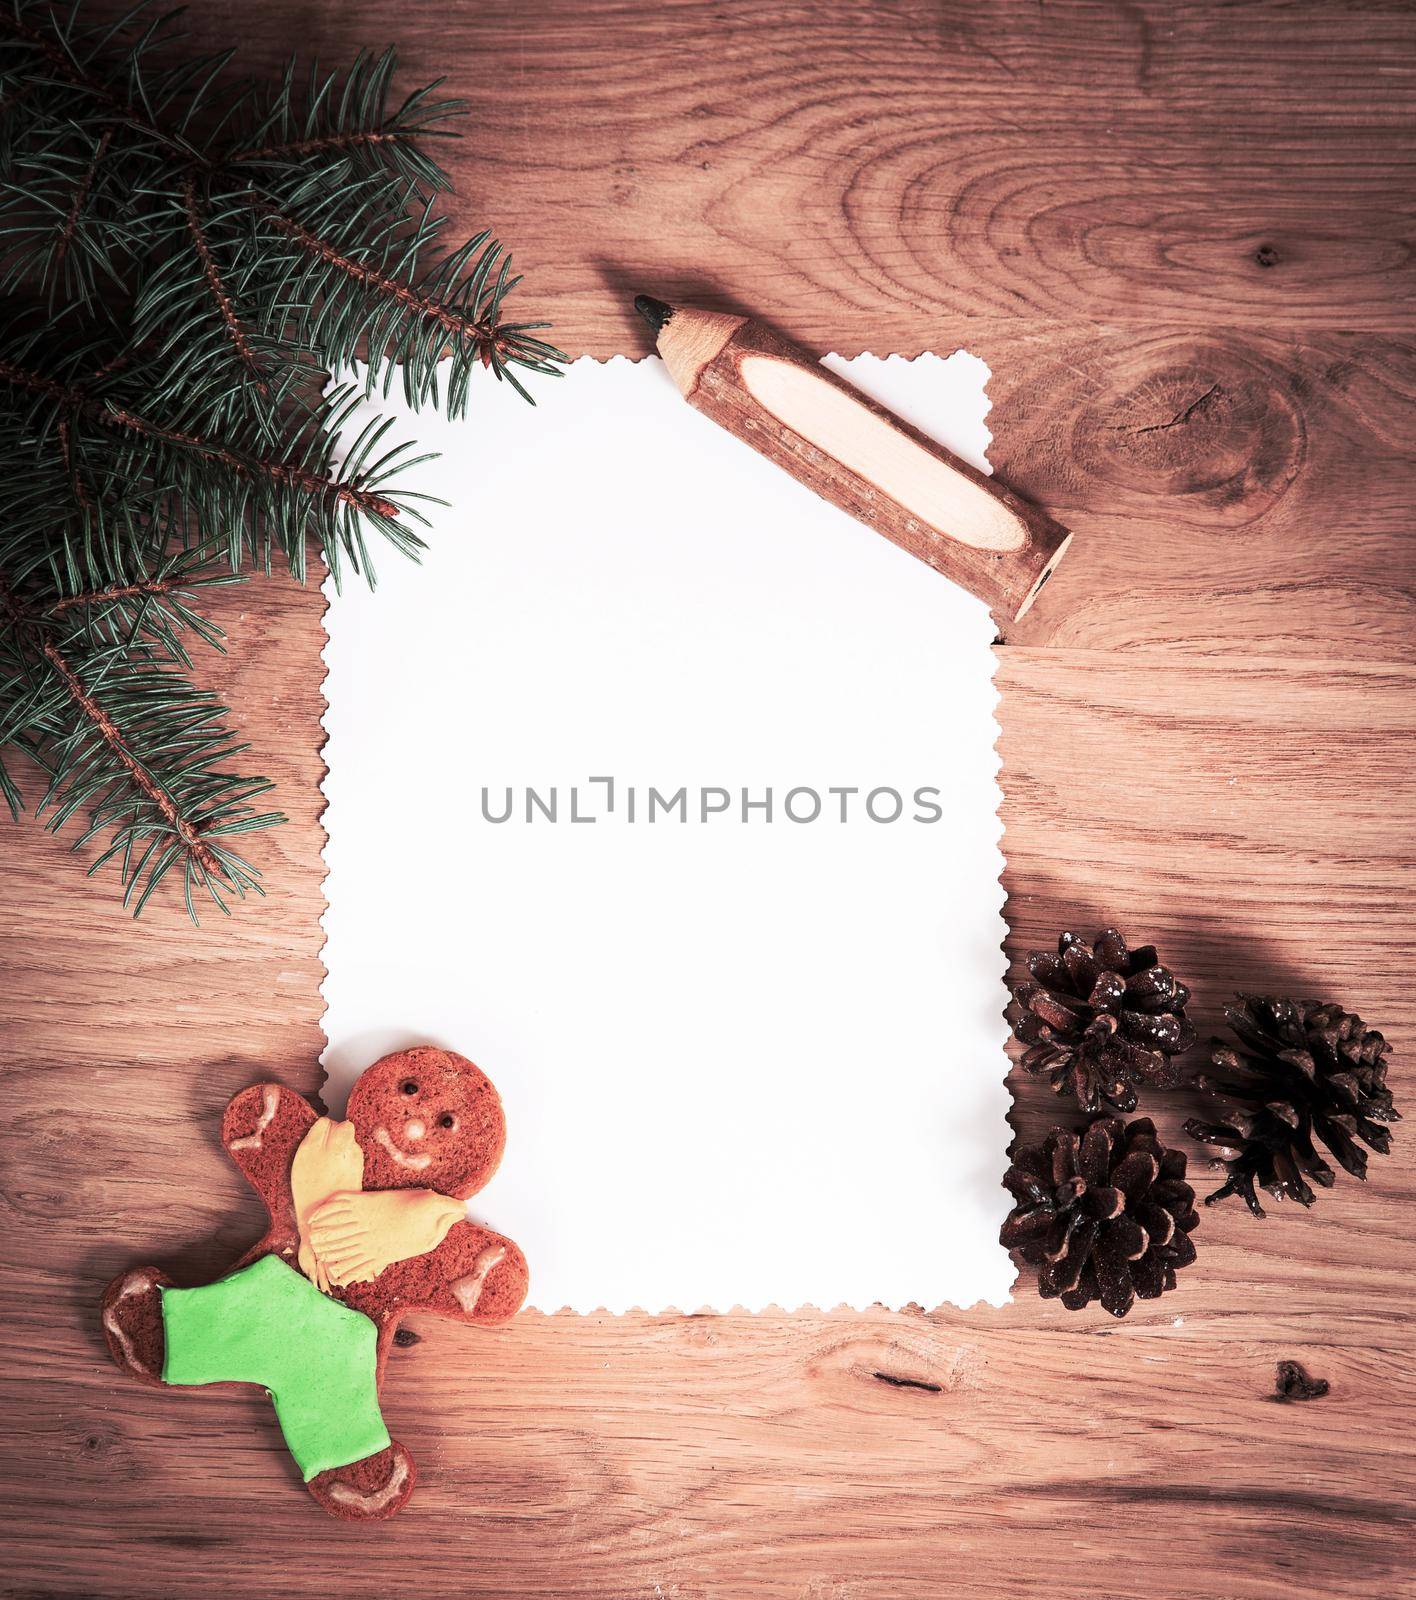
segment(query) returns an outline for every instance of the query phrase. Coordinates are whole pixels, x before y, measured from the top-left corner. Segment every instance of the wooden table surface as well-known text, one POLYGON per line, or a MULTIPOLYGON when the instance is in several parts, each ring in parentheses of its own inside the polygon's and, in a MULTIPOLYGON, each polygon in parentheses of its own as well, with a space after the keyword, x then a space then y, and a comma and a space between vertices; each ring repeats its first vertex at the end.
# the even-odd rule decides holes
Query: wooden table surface
MULTIPOLYGON (((1011 950, 1108 921, 1152 938, 1196 989, 1203 1026, 1234 988, 1329 995, 1358 1010, 1395 1040, 1397 1099, 1416 1106, 1412 909, 1416 378, 1412 330, 1416 11, 1402 0, 1196 4, 769 3, 609 0, 395 6, 367 0, 195 0, 192 30, 270 61, 296 47, 333 61, 396 36, 412 80, 443 72, 474 109, 454 164, 459 218, 512 239, 533 305, 571 353, 645 350, 625 303, 630 287, 757 309, 817 348, 909 353, 966 346, 991 365, 995 469, 1078 531, 1074 554, 998 652, 1011 950)), ((430 1322, 392 1364, 385 1411, 426 1472, 411 1510, 392 1525, 333 1525, 299 1491, 265 1405, 256 1397, 155 1395, 117 1376, 97 1335, 99 1287, 133 1260, 213 1274, 256 1234, 258 1213, 217 1146, 217 1114, 231 1092, 266 1075, 314 1092, 320 1080, 319 596, 274 580, 227 593, 232 655, 202 665, 232 703, 293 820, 259 847, 271 897, 193 932, 170 901, 134 926, 56 841, 29 827, 9 833, 1 882, 6 1522, 3 1592, 26 1595, 789 1597, 1387 1597, 1412 1593, 1415 1392, 1413 1138, 1304 1212, 1208 1211, 1182 1288, 1121 1323, 1039 1302, 1026 1280, 1009 1309, 667 1318, 527 1315, 485 1337, 430 1322), (1326 1399, 1283 1406, 1270 1398, 1283 1357, 1331 1381, 1326 1399)), ((1042 1130, 1051 1096, 1019 1083, 1018 1126, 1042 1130)), ((1185 1113, 1178 1095, 1155 1108, 1168 1129, 1185 1113)))

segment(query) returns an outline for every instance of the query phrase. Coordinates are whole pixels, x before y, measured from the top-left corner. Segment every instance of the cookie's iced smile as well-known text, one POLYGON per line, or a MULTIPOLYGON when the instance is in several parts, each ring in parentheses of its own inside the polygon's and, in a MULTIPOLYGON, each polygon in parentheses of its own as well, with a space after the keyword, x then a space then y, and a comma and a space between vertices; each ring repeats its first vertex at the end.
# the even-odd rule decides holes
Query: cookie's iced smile
POLYGON ((421 1171, 431 1164, 431 1156, 427 1154, 410 1154, 401 1149, 394 1141, 384 1126, 380 1125, 375 1129, 374 1136, 377 1143, 396 1163, 409 1169, 421 1171))

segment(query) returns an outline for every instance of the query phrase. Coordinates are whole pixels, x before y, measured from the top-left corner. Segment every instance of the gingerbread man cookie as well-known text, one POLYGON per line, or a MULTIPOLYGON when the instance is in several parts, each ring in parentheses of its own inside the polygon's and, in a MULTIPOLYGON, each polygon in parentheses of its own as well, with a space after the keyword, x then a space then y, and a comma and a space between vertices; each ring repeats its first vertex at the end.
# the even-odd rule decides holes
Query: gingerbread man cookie
POLYGON ((520 1308, 527 1290, 527 1264, 515 1243, 467 1220, 462 1202, 482 1188, 498 1166, 506 1138, 503 1111, 494 1086, 472 1062, 451 1052, 421 1047, 387 1056, 365 1071, 353 1089, 344 1123, 319 1116, 301 1096, 277 1084, 258 1084, 232 1099, 222 1121, 223 1143, 270 1213, 267 1232, 220 1281, 181 1289, 155 1267, 132 1268, 109 1284, 102 1302, 102 1325, 111 1355, 121 1368, 148 1383, 174 1385, 254 1384, 269 1391, 288 1448, 315 1499, 333 1515, 362 1520, 393 1516, 410 1498, 416 1475, 411 1456, 387 1434, 377 1398, 398 1323, 413 1310, 478 1324, 504 1322, 520 1308))

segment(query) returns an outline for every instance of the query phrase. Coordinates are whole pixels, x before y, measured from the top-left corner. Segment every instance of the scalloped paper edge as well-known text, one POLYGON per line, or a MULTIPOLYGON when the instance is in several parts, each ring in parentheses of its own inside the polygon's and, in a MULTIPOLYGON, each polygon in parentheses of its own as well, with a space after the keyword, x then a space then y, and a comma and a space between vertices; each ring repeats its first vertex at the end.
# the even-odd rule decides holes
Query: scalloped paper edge
MULTIPOLYGON (((845 1316, 880 1310, 898 1316, 925 1317, 939 1311, 1000 1310, 1013 1303, 1018 1274, 1016 1259, 1010 1257, 1011 1273, 1003 1299, 977 1298, 968 1304, 946 1300, 929 1307, 913 1300, 894 1307, 877 1300, 858 1305, 843 1301, 827 1307, 806 1301, 789 1307, 771 1301, 754 1307, 736 1303, 724 1309, 705 1305, 689 1310, 668 1303, 655 1311, 635 1304, 616 1310, 602 1305, 582 1310, 566 1305, 552 1309, 527 1302, 516 1315, 555 1318, 629 1317, 680 1318, 695 1316, 845 1316)), ((319 686, 324 708, 320 718, 321 739, 319 751, 322 773, 318 786, 323 802, 316 822, 322 836, 320 894, 324 907, 318 920, 323 938, 317 958, 321 970, 319 1028, 324 1041, 320 1056, 321 1094, 329 1079, 326 1061, 330 1041, 323 1025, 329 1008, 326 994, 329 903, 323 891, 330 872, 325 856, 330 836, 324 822, 329 803, 326 785, 330 769, 324 758, 329 738, 327 684, 330 674, 327 655, 330 640, 326 622, 333 581, 327 576, 320 586, 323 600, 319 623, 324 639, 319 656, 325 670, 319 686)), ((925 349, 909 355, 892 353, 882 356, 866 349, 851 357, 830 352, 821 359, 841 376, 849 378, 859 362, 888 368, 896 363, 908 366, 927 356, 947 362, 961 357, 982 367, 981 389, 986 403, 980 419, 982 442, 977 464, 990 477, 994 471, 988 456, 995 436, 986 421, 994 406, 988 389, 993 375, 986 361, 959 345, 946 357, 925 349)), ((990 649, 993 664, 989 677, 992 699, 994 782, 997 793, 995 847, 999 860, 997 917, 999 922, 1000 981, 1007 996, 1008 895, 1002 878, 1006 865, 1003 783, 1002 731, 997 714, 1002 695, 996 684, 1000 645, 997 638, 990 649)), ((996 1081, 999 1098, 1000 1122, 1007 1135, 1002 1148, 1004 1165, 1017 1137, 1016 1100, 1009 1082, 1010 1063, 1005 1048, 1011 1031, 1005 1019, 1006 1000, 998 1015, 998 1050, 1003 1069, 996 1081)), ((581 354, 569 365, 638 366, 659 357, 647 352, 634 356, 618 353, 604 358, 581 354)), ((1008 1208, 1000 1174, 1000 1223, 1008 1208)), ((909 418, 927 432, 928 418, 909 418)))

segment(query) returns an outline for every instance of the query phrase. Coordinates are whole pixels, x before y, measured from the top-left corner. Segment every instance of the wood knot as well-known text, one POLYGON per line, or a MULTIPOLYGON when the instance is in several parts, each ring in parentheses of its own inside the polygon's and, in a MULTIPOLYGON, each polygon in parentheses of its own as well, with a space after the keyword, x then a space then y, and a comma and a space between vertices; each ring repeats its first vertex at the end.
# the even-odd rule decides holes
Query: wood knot
POLYGON ((397 1348, 408 1348, 420 1343, 421 1336, 411 1329, 404 1327, 400 1327, 395 1331, 393 1342, 397 1348))
POLYGON ((1258 266, 1265 269, 1275 267, 1279 260, 1279 253, 1271 244, 1262 244, 1255 252, 1254 258, 1258 266))
POLYGON ((109 1421, 90 1418, 84 1431, 73 1436, 73 1446, 69 1461, 70 1470, 85 1481, 106 1482, 128 1474, 132 1466, 126 1441, 119 1429, 109 1421))
POLYGON ((1176 350, 1177 340, 1125 354, 1114 394, 1080 410, 1073 428, 1073 449, 1078 461, 1106 482, 1135 496, 1181 498, 1180 516, 1201 526, 1239 527, 1258 519, 1282 497, 1298 474, 1306 453, 1306 432, 1289 375, 1246 352, 1213 343, 1176 350))
POLYGON ((1298 1361, 1282 1360, 1277 1363, 1275 1393, 1269 1398, 1282 1403, 1320 1399, 1329 1393, 1328 1380, 1312 1378, 1298 1361))

